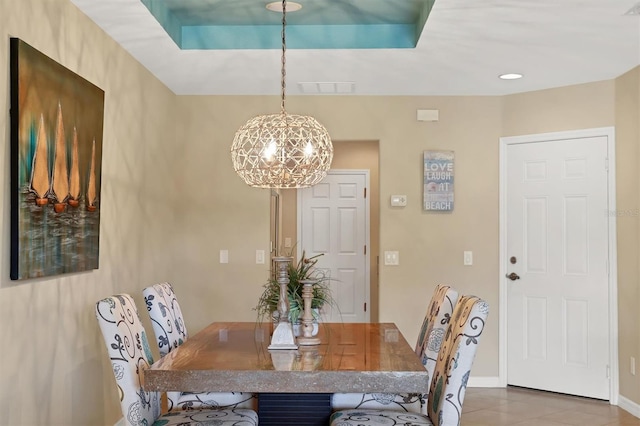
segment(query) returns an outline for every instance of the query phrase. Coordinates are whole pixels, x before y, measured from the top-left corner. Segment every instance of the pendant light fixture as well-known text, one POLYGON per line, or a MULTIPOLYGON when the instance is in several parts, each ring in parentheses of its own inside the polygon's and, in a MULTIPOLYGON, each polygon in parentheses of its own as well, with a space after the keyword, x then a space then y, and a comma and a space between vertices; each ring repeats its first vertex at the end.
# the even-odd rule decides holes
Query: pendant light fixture
POLYGON ((260 115, 250 119, 236 132, 231 148, 231 154, 234 170, 249 186, 264 188, 302 188, 317 184, 325 177, 330 167, 333 155, 333 147, 329 133, 314 117, 288 114, 285 109, 285 84, 286 71, 285 66, 286 38, 285 33, 287 0, 282 0, 282 34, 281 79, 281 110, 279 114, 260 115))

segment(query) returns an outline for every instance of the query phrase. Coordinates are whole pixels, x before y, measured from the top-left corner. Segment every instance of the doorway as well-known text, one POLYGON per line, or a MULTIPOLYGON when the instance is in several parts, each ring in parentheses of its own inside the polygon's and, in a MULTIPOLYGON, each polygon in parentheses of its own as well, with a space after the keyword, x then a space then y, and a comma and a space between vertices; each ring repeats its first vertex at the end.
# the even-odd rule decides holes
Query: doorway
POLYGON ((298 238, 300 242, 298 253, 304 248, 308 257, 319 256, 317 266, 329 280, 334 302, 333 306, 325 306, 323 314, 327 322, 369 322, 370 314, 366 306, 370 306, 369 297, 370 228, 369 201, 367 193, 369 185, 369 170, 340 170, 332 169, 320 183, 312 187, 298 190, 298 238))
MULTIPOLYGON (((370 240, 370 246, 367 252, 370 259, 369 272, 370 281, 369 292, 369 304, 366 308, 369 313, 369 318, 371 322, 379 321, 378 308, 379 246, 379 219, 380 215, 379 180, 379 142, 375 140, 355 140, 351 141, 334 141, 334 155, 331 169, 364 169, 369 171, 370 179, 370 185, 367 195, 370 205, 370 220, 369 224, 370 240)), ((299 248, 305 248, 300 245, 298 236, 297 221, 298 191, 294 189, 280 190, 281 216, 280 243, 278 247, 278 255, 292 255, 296 257, 299 248)))
POLYGON ((606 213, 615 209, 615 170, 613 129, 608 128, 515 137, 501 138, 501 306, 506 307, 501 312, 501 383, 609 400, 617 397, 617 315, 615 217, 606 213))

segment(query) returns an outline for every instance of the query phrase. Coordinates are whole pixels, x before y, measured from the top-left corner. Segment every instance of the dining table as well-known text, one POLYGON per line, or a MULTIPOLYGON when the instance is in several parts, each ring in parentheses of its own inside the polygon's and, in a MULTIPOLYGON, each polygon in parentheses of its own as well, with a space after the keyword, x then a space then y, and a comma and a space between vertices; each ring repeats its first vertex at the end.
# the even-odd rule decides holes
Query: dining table
POLYGON ((306 346, 300 345, 297 350, 268 349, 274 324, 265 322, 213 322, 142 372, 142 387, 148 391, 217 392, 249 392, 258 394, 258 414, 261 426, 276 425, 290 425, 305 426, 326 425, 331 411, 331 395, 335 393, 425 393, 428 389, 428 374, 418 357, 394 323, 320 323, 318 329, 319 344, 306 346))

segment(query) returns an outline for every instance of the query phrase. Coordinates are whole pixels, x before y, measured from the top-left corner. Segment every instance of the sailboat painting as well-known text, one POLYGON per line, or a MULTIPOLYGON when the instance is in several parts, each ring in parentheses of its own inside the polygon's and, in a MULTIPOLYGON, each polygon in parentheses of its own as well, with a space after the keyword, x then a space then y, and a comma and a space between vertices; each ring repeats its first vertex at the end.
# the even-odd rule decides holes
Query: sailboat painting
POLYGON ((99 267, 102 151, 104 108, 104 91, 17 38, 10 39, 11 168, 11 240, 10 279, 21 280, 94 270, 99 267))

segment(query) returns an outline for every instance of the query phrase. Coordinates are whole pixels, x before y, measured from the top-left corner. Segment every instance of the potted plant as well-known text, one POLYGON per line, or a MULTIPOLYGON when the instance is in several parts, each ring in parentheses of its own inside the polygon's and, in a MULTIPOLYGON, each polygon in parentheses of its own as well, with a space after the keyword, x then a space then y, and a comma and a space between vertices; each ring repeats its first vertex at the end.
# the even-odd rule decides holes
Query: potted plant
MULTIPOLYGON (((315 280, 316 284, 313 287, 313 295, 311 306, 315 321, 319 315, 319 310, 326 304, 335 305, 331 293, 329 282, 330 278, 325 275, 322 271, 315 268, 318 259, 322 254, 307 258, 304 250, 297 264, 291 263, 288 266, 289 283, 287 287, 287 292, 289 303, 289 319, 292 324, 298 323, 304 309, 304 302, 302 296, 302 292, 303 286, 300 281, 307 280, 315 280)), ((277 304, 279 299, 280 287, 276 276, 273 275, 263 286, 264 290, 259 299, 257 305, 254 309, 258 312, 258 319, 261 321, 267 318, 277 320, 277 304)))

